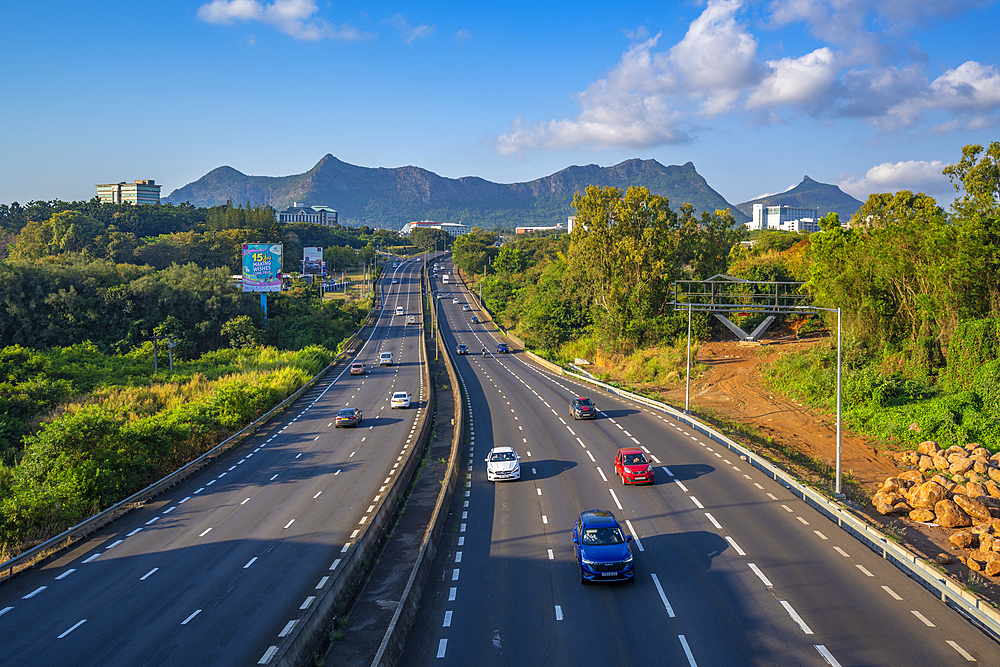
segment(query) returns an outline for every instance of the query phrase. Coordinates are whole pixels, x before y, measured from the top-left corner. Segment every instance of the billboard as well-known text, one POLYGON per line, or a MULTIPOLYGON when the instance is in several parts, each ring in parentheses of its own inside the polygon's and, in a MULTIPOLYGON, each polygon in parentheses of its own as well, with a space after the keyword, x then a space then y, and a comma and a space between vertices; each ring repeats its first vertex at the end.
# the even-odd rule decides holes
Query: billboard
POLYGON ((323 251, 322 247, 303 247, 303 267, 302 274, 307 275, 323 275, 323 251))
POLYGON ((282 281, 281 269, 282 263, 282 244, 242 244, 242 283, 244 292, 280 292, 282 281))

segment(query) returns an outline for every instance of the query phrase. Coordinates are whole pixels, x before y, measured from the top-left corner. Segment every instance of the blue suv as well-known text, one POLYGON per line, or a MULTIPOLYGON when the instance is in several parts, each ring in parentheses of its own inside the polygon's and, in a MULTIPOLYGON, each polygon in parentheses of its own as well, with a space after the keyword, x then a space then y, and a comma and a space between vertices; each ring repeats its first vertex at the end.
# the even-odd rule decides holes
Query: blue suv
POLYGON ((610 510, 591 509, 582 511, 573 529, 573 542, 580 570, 582 585, 593 581, 614 580, 634 581, 634 568, 633 557, 628 544, 632 539, 632 535, 625 535, 620 525, 610 510))

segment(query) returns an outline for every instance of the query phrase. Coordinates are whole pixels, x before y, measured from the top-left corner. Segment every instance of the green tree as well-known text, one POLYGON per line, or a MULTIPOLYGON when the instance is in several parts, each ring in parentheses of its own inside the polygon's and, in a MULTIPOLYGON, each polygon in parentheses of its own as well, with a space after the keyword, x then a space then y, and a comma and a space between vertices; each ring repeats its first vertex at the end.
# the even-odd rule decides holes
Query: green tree
POLYGON ((425 251, 442 250, 447 250, 451 248, 454 237, 445 230, 419 228, 412 231, 409 236, 410 243, 415 246, 425 251))
POLYGON ((221 329, 221 335, 229 339, 229 347, 240 349, 262 345, 265 339, 265 335, 263 331, 254 326, 253 321, 248 315, 240 315, 226 322, 221 329))
POLYGON ((494 255, 496 238, 495 234, 485 231, 480 228, 473 228, 470 232, 461 236, 455 240, 453 250, 454 265, 469 275, 480 274, 484 272, 485 265, 494 255))
POLYGON ((508 245, 502 248, 493 262, 493 266, 494 270, 500 273, 519 273, 524 271, 527 266, 527 258, 524 253, 520 248, 508 245))

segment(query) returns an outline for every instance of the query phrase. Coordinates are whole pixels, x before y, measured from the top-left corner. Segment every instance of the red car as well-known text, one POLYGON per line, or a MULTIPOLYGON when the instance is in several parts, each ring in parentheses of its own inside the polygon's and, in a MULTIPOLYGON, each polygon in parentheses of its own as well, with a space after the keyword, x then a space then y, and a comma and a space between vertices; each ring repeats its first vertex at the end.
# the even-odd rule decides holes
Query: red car
POLYGON ((623 484, 634 484, 639 483, 654 484, 654 471, 641 448, 623 448, 618 450, 615 461, 615 474, 621 478, 623 484))

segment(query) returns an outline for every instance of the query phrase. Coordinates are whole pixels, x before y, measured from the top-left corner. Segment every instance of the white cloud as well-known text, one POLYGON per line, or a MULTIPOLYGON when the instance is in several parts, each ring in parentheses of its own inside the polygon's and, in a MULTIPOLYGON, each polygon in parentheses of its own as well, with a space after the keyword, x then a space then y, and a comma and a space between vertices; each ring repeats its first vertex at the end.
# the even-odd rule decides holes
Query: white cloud
POLYGON ((456 41, 460 42, 464 42, 473 39, 472 33, 468 30, 463 28, 458 30, 455 34, 456 41))
MULTIPOLYGON (((650 148, 664 144, 690 141, 693 128, 705 127, 705 120, 725 115, 750 123, 791 122, 803 114, 816 119, 866 122, 882 132, 896 132, 922 124, 927 131, 944 132, 1000 126, 1000 72, 996 67, 972 61, 948 70, 933 80, 932 66, 914 38, 916 29, 996 0, 942 0, 936 4, 906 0, 772 0, 762 4, 749 0, 708 0, 703 12, 692 21, 683 38, 672 46, 659 46, 663 33, 650 37, 645 26, 623 33, 632 43, 609 73, 577 95, 581 110, 573 117, 534 124, 518 121, 494 143, 503 155, 538 149, 595 148, 650 148), (751 25, 813 33, 811 51, 761 62, 758 38, 749 31, 751 25)), ((769 47, 768 52, 785 47, 779 42, 769 47)))
POLYGON ((788 105, 812 108, 828 103, 826 96, 836 81, 837 71, 835 55, 831 49, 824 47, 798 58, 787 58, 776 61, 767 61, 770 72, 761 83, 747 98, 747 107, 754 108, 775 105, 788 105))
POLYGON ((949 200, 955 196, 955 191, 950 181, 942 172, 947 165, 940 161, 903 161, 894 163, 888 162, 873 166, 863 177, 845 176, 839 180, 838 187, 861 201, 865 201, 870 194, 907 190, 949 200))
POLYGON ((213 0, 197 9, 197 17, 205 22, 228 25, 246 21, 255 21, 269 25, 296 39, 311 41, 330 39, 349 41, 355 41, 373 38, 372 34, 360 31, 348 24, 336 25, 321 17, 313 17, 319 11, 313 0, 277 0, 269 4, 254 0, 213 0))
POLYGON ((411 25, 407 19, 398 13, 390 18, 389 23, 399 31, 401 37, 405 43, 411 46, 415 40, 430 36, 434 31, 436 26, 429 26, 425 24, 417 26, 411 25))

